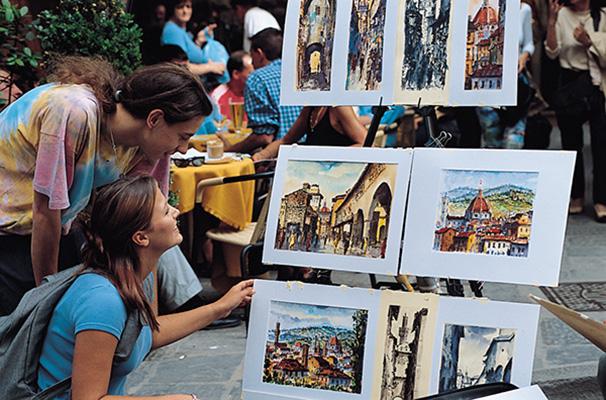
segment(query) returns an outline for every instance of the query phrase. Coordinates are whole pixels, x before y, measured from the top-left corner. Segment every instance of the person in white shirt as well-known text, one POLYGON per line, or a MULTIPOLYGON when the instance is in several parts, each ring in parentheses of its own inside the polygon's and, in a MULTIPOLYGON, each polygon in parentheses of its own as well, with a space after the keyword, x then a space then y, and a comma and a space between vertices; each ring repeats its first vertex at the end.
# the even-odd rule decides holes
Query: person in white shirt
POLYGON ((275 17, 266 10, 257 6, 255 0, 232 0, 231 5, 235 12, 238 19, 243 22, 243 51, 250 52, 250 38, 259 32, 267 28, 273 28, 281 30, 281 28, 275 17))
POLYGON ((558 58, 561 68, 559 85, 552 100, 561 134, 563 149, 577 151, 569 211, 570 215, 582 213, 584 204, 585 182, 583 160, 583 124, 589 121, 593 169, 593 198, 596 221, 606 223, 606 118, 604 94, 606 85, 606 9, 601 7, 600 1, 590 0, 551 0, 545 49, 547 56, 553 59, 558 58))

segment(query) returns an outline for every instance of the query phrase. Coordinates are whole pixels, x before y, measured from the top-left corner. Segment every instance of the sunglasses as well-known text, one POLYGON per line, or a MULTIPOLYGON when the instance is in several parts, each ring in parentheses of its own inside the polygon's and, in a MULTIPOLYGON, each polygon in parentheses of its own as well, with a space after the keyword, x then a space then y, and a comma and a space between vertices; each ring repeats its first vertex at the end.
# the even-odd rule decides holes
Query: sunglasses
POLYGON ((172 161, 174 162, 175 166, 179 168, 183 168, 188 166, 190 165, 195 167, 202 166, 204 163, 204 157, 195 157, 191 158, 185 159, 178 158, 180 159, 173 159, 172 161))

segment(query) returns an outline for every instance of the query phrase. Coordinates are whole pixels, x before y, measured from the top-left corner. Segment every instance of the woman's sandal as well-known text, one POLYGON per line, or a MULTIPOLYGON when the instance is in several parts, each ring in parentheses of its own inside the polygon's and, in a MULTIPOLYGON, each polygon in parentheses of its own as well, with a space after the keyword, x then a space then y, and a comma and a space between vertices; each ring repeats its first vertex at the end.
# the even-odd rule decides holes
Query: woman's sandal
POLYGON ((574 199, 574 198, 570 200, 568 212, 569 215, 577 215, 583 213, 583 209, 584 201, 583 199, 574 199))
POLYGON ((594 205, 595 216, 595 220, 600 223, 606 223, 606 205, 600 204, 599 203, 594 205))

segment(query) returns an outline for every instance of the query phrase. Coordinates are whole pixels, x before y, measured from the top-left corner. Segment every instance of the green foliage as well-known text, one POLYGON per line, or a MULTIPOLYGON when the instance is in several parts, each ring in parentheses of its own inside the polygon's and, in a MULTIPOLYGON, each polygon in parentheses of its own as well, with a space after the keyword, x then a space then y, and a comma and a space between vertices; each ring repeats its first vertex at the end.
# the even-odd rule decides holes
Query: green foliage
POLYGON ((8 89, 8 99, 0 98, 0 110, 11 101, 12 94, 11 89, 16 80, 16 76, 22 76, 29 77, 36 74, 34 72, 39 65, 40 55, 35 53, 29 46, 28 42, 34 39, 33 28, 27 7, 20 7, 12 3, 8 0, 2 0, 0 4, 0 69, 7 72, 8 76, 0 76, 0 90, 8 89))
POLYGON ((141 56, 140 47, 142 35, 142 31, 135 23, 132 16, 125 12, 122 0, 61 0, 57 8, 53 10, 46 10, 40 13, 36 26, 37 34, 43 48, 46 61, 58 55, 69 55, 100 56, 108 60, 123 74, 128 75, 141 64, 141 56))
MULTIPOLYGON (((171 190, 169 190, 168 197, 167 202, 168 200, 168 204, 174 207, 178 207, 180 200, 179 195, 175 192, 171 190)), ((173 174, 171 171, 170 173, 169 183, 171 187, 172 186, 173 180, 173 174)))

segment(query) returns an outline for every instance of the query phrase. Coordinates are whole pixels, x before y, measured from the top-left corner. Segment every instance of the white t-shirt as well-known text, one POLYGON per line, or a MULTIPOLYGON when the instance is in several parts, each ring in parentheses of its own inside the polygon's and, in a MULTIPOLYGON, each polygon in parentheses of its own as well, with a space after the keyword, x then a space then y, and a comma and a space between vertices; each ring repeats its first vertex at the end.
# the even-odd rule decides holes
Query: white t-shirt
POLYGON ((250 38, 262 30, 268 28, 274 28, 280 30, 281 29, 277 21, 271 13, 259 7, 251 7, 246 13, 244 19, 244 27, 243 50, 249 52, 250 50, 250 38))
MULTIPOLYGON (((559 12, 557 18, 556 27, 557 49, 552 49, 547 46, 547 42, 545 39, 545 50, 548 57, 552 59, 559 58, 560 67, 577 71, 585 71, 589 69, 588 50, 574 38, 573 33, 576 27, 580 25, 584 26, 585 30, 589 32, 593 32, 593 22, 589 11, 576 12, 567 7, 563 7, 559 12)), ((605 9, 603 9, 598 31, 601 32, 606 32, 606 14, 605 9)))

